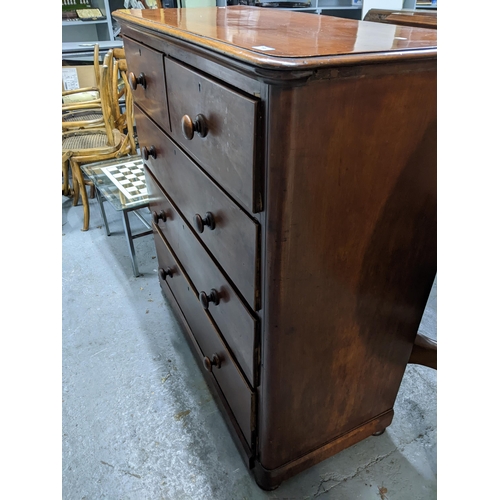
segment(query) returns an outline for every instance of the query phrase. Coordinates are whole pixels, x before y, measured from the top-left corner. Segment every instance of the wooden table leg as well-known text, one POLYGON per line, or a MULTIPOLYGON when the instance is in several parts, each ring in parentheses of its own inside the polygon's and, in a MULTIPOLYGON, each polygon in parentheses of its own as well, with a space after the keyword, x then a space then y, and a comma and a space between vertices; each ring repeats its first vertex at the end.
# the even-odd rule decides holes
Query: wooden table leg
POLYGON ((437 342, 430 338, 419 333, 417 333, 413 349, 410 356, 409 363, 422 365, 430 368, 437 369, 437 342))
POLYGON ((71 152, 67 151, 62 154, 62 173, 63 177, 62 192, 63 195, 67 196, 70 194, 69 181, 69 160, 71 156, 71 152))
MULTIPOLYGON (((84 213, 84 219, 82 231, 87 231, 89 226, 89 204, 85 184, 80 166, 77 162, 72 159, 71 158, 70 163, 72 171, 74 185, 78 184, 78 190, 81 192, 82 202, 84 213)), ((77 189, 75 185, 75 193, 76 203, 78 200, 77 193, 77 189)), ((76 204, 74 199, 74 205, 76 204)))

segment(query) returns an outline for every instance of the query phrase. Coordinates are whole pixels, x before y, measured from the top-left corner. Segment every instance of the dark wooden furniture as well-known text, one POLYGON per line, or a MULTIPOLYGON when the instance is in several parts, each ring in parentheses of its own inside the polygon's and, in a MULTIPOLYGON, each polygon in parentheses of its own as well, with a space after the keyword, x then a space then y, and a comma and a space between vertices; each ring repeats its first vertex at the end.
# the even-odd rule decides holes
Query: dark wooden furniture
POLYGON ((121 25, 134 100, 137 129, 149 184, 161 288, 174 309, 218 399, 248 465, 262 489, 273 489, 287 478, 357 442, 385 429, 392 421, 394 404, 436 270, 436 31, 240 6, 233 7, 122 11, 113 13, 121 25))
POLYGON ((412 351, 410 356, 409 363, 422 365, 437 370, 437 341, 417 332, 412 351))
POLYGON ((378 22, 383 23, 424 28, 433 29, 437 29, 437 11, 430 11, 411 9, 396 10, 382 9, 371 9, 365 14, 364 21, 378 22))
MULTIPOLYGON (((364 21, 376 22, 390 24, 405 26, 409 26, 432 29, 437 29, 437 11, 414 10, 406 9, 400 10, 378 9, 374 8, 369 10, 365 16, 364 21)), ((417 332, 412 352, 410 356, 409 363, 418 364, 432 368, 437 370, 437 342, 417 332)))

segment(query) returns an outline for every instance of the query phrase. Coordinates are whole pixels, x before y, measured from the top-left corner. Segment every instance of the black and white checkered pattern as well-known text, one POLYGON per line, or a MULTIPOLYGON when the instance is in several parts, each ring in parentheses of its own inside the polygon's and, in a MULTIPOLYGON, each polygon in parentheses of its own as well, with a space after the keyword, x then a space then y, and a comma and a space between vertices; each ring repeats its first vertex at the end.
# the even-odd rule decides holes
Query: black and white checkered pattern
POLYGON ((117 165, 102 168, 102 170, 118 188, 128 199, 132 199, 148 195, 147 187, 146 186, 142 160, 136 160, 117 165))

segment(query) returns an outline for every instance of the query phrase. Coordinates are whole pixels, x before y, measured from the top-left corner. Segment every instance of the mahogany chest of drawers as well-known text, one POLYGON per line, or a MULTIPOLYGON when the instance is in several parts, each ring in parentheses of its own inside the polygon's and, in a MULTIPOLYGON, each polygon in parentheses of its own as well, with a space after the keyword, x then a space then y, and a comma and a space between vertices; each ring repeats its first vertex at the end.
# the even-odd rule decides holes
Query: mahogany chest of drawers
POLYGON ((285 479, 390 425, 394 404, 436 270, 436 31, 251 7, 231 7, 116 11, 114 15, 121 24, 131 86, 134 93, 136 125, 148 181, 161 288, 175 312, 219 402, 240 450, 261 488, 273 489, 285 479))

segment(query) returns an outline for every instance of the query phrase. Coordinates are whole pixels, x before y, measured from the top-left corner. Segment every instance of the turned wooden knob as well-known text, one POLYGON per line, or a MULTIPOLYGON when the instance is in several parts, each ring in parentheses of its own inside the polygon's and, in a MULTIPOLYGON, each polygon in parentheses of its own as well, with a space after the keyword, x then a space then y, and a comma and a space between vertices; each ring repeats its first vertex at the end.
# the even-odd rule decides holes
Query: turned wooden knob
POLYGON ((195 131, 201 137, 205 137, 208 132, 208 128, 206 120, 204 116, 200 114, 198 114, 193 121, 188 115, 184 115, 181 120, 182 132, 184 136, 187 140, 191 140, 194 136, 195 131))
POLYGON ((138 85, 141 85, 145 90, 146 88, 146 79, 145 74, 141 72, 138 77, 132 72, 130 72, 128 77, 129 83, 132 89, 136 90, 138 85))
POLYGON ((208 211, 203 219, 199 214, 195 214, 193 220, 196 228, 199 233, 203 233, 205 225, 206 226, 211 230, 215 230, 215 219, 212 213, 208 211))
POLYGON ((165 210, 161 210, 159 214, 155 211, 153 213, 153 220, 155 224, 159 224, 158 223, 160 219, 164 221, 162 222, 166 222, 167 217, 165 212, 163 211, 165 210))
POLYGON ((157 155, 156 150, 154 145, 153 145, 148 148, 145 145, 142 149, 142 157, 144 161, 147 161, 148 160, 150 156, 154 159, 158 158, 157 157, 157 155))
POLYGON ((213 354, 211 360, 209 357, 205 356, 203 360, 204 366, 207 371, 212 372, 213 367, 220 368, 221 366, 221 361, 218 355, 217 354, 213 354))
POLYGON ((160 268, 158 272, 159 272, 160 279, 165 281, 167 277, 173 277, 173 270, 169 267, 167 267, 167 269, 160 268))
POLYGON ((202 290, 199 294, 199 300, 202 306, 205 310, 207 310, 209 306, 210 301, 211 302, 216 306, 218 305, 220 301, 220 297, 218 292, 214 289, 211 289, 210 293, 208 295, 203 291, 202 290))

